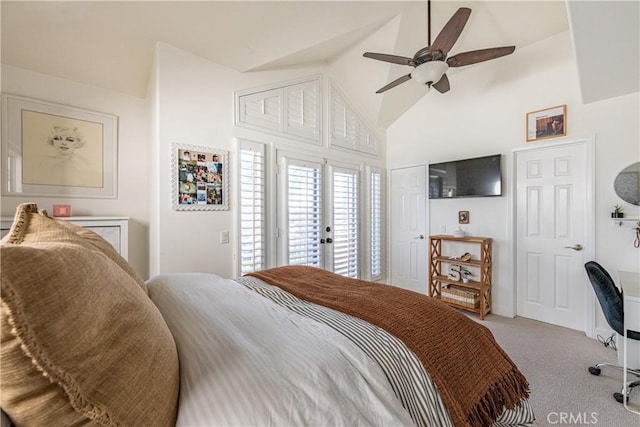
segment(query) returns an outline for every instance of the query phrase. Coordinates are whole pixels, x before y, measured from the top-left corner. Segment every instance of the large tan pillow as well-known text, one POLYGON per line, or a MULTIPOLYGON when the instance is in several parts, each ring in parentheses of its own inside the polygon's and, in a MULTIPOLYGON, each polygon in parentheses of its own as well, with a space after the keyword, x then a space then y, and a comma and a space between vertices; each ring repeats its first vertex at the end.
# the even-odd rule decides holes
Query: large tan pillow
POLYGON ((62 425, 149 426, 173 426, 176 418, 179 380, 178 360, 174 341, 160 313, 134 278, 94 245, 53 219, 19 209, 14 222, 23 224, 11 230, 13 244, 3 239, 0 245, 2 295, 0 307, 1 335, 0 360, 1 406, 17 425, 41 426, 62 425), (31 236, 32 231, 40 235, 31 236))

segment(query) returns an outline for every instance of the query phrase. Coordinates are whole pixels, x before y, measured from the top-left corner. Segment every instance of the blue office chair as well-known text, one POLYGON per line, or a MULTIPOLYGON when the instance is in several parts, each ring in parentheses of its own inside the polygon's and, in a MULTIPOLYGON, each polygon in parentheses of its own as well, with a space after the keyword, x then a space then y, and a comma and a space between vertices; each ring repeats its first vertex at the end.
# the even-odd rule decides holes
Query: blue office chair
MULTIPOLYGON (((585 264, 585 268, 590 281, 600 304, 606 320, 610 327, 621 336, 624 335, 624 322, 623 293, 616 286, 612 278, 604 268, 594 261, 590 261, 585 264)), ((614 393, 614 397, 619 403, 623 403, 623 399, 629 400, 629 395, 633 388, 640 386, 640 381, 634 381, 628 383, 621 393, 614 393)), ((602 366, 610 366, 621 370, 625 369, 621 366, 616 364, 606 363, 601 363, 589 368, 589 372, 594 375, 600 375, 602 366)), ((628 330, 627 335, 628 339, 640 340, 640 332, 628 330)), ((629 369, 628 367, 627 372, 633 375, 640 377, 640 369, 629 369)))

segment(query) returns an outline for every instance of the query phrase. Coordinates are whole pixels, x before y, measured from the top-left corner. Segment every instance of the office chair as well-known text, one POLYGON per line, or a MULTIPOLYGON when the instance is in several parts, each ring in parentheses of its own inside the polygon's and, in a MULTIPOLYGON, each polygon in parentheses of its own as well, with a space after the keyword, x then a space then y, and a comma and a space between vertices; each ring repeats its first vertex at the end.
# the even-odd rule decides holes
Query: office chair
MULTIPOLYGON (((586 272, 593 287, 607 322, 612 329, 622 337, 624 334, 624 322, 623 293, 616 286, 613 280, 609 274, 604 268, 594 261, 590 261, 585 264, 586 272)), ((623 389, 621 393, 614 393, 613 396, 619 403, 623 403, 624 398, 628 401, 630 393, 634 387, 640 386, 640 381, 633 381, 628 383, 623 389), (626 396, 622 394, 626 392, 626 396)), ((624 369, 622 366, 610 363, 600 363, 592 367, 589 367, 589 372, 593 375, 600 375, 602 366, 610 366, 620 370, 624 369)), ((627 335, 628 339, 640 340, 640 332, 628 330, 627 335)), ((640 369, 633 369, 627 368, 627 372, 640 377, 640 369)))

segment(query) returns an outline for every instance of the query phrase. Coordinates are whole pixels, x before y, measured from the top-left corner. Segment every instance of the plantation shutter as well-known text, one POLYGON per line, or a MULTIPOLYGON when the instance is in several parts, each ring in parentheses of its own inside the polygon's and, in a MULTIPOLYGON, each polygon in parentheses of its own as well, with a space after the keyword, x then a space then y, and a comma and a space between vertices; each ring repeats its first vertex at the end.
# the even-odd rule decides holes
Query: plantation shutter
POLYGON ((376 155, 378 151, 378 140, 368 126, 359 116, 354 109, 336 87, 331 86, 330 92, 329 127, 329 142, 330 146, 335 146, 376 155))
POLYGON ((354 278, 358 277, 358 266, 359 220, 358 215, 359 211, 358 194, 358 171, 346 169, 333 169, 333 186, 332 190, 333 196, 333 271, 337 274, 354 278))
POLYGON ((265 154, 264 145, 247 141, 241 141, 239 150, 240 172, 240 222, 240 269, 243 274, 266 268, 265 250, 266 246, 265 235, 265 154))
POLYGON ((262 128, 276 131, 281 130, 281 126, 283 111, 282 90, 276 89, 241 96, 239 100, 239 122, 244 123, 262 128))
POLYGON ((286 133, 310 139, 315 141, 319 141, 319 118, 320 110, 319 85, 317 81, 313 81, 300 84, 289 86, 285 88, 285 94, 287 102, 287 110, 285 128, 286 133))
POLYGON ((359 129, 360 135, 357 141, 357 145, 356 149, 359 151, 368 153, 373 154, 377 154, 377 147, 378 143, 376 138, 373 133, 362 124, 361 124, 359 129))
POLYGON ((331 144, 337 146, 346 148, 355 149, 357 140, 359 136, 358 120, 355 114, 340 94, 333 89, 331 101, 331 114, 330 118, 331 124, 331 144))
POLYGON ((382 274, 382 176, 380 170, 372 170, 370 176, 370 202, 371 206, 370 253, 370 270, 371 280, 376 280, 381 278, 382 274))
POLYGON ((288 137, 292 137, 299 142, 316 145, 322 145, 321 135, 323 126, 322 117, 322 86, 320 77, 316 76, 305 79, 298 79, 298 83, 282 84, 277 84, 268 89, 262 90, 247 90, 236 93, 236 115, 235 119, 237 125, 288 137))
POLYGON ((287 165, 287 204, 288 226, 288 265, 302 265, 322 267, 322 249, 320 245, 322 221, 321 174, 320 165, 292 162, 287 165))

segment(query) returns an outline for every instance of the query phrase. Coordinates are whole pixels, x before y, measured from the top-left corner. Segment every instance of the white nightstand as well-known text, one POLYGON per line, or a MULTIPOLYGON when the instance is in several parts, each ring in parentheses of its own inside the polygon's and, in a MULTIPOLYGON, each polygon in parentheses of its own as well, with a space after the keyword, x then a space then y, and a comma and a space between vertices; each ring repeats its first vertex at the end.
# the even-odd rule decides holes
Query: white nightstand
MULTIPOLYGON (((58 217, 55 219, 69 221, 79 226, 90 229, 102 237, 107 241, 112 244, 121 256, 126 260, 128 259, 128 217, 109 217, 87 216, 78 216, 74 217, 58 217)), ((0 237, 4 237, 8 233, 14 218, 0 218, 0 237)))

